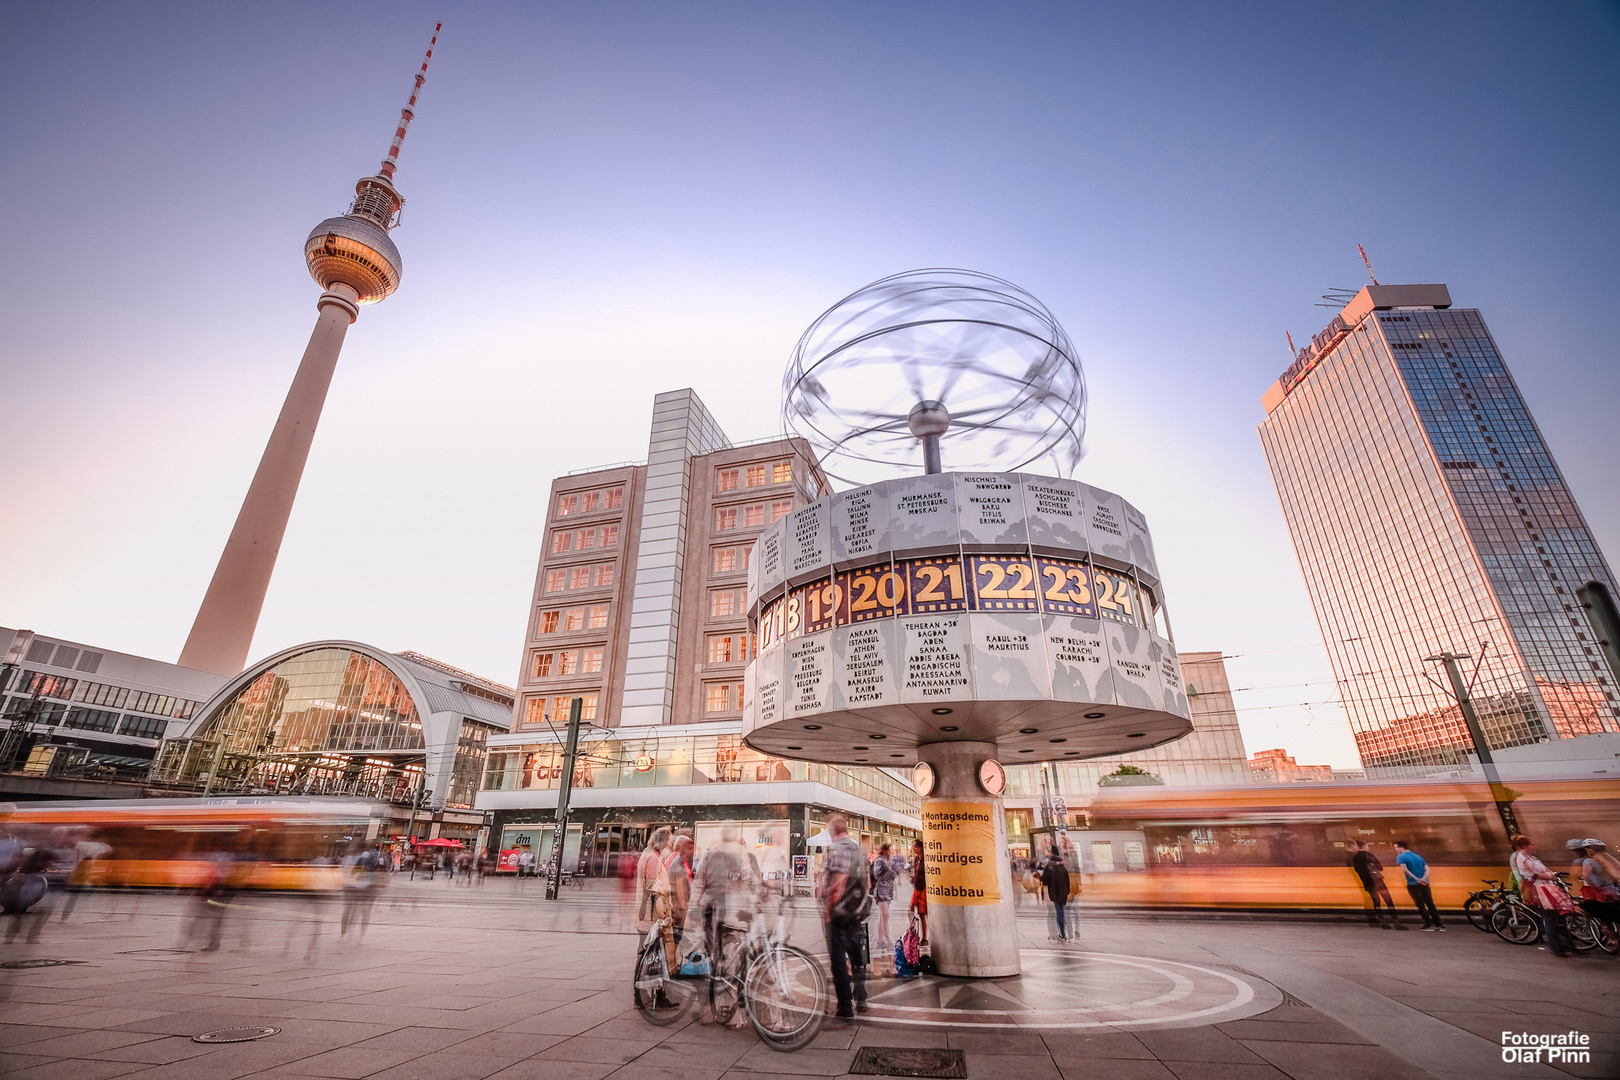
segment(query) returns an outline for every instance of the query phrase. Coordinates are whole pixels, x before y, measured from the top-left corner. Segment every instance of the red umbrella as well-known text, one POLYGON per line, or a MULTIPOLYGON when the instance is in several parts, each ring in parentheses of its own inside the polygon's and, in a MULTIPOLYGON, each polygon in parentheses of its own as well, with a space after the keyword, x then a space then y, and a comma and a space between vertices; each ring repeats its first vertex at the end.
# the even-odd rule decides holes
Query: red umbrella
POLYGON ((441 837, 430 840, 417 843, 416 846, 421 847, 434 847, 461 848, 465 846, 461 841, 441 837))

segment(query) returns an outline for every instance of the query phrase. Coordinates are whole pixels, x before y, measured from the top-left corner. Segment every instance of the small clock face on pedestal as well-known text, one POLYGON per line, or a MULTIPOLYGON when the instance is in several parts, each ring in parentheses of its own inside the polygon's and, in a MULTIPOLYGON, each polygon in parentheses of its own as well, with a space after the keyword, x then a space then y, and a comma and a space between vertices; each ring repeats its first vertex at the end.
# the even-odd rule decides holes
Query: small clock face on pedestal
POLYGON ((993 759, 987 759, 980 764, 978 774, 980 784, 990 795, 999 796, 1003 793, 1005 785, 1005 773, 1001 764, 993 759))
POLYGON ((925 762, 918 762, 914 768, 913 773, 913 782, 916 790, 920 796, 927 797, 932 793, 936 785, 937 779, 936 774, 932 766, 925 762))

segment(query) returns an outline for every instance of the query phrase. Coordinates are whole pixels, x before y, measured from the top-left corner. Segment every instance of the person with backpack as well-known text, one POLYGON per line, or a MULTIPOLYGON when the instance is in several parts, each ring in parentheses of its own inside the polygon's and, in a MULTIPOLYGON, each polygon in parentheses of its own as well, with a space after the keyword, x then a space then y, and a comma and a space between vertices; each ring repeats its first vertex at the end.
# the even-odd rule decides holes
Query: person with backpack
POLYGON ((857 1012, 867 1012, 867 995, 861 949, 861 930, 871 910, 872 901, 865 852, 848 830, 844 816, 835 813, 827 820, 827 830, 834 840, 824 859, 821 893, 825 907, 826 937, 837 1002, 837 1019, 852 1020, 857 1012))
POLYGON ((1350 860, 1350 866, 1360 882, 1363 889, 1371 899, 1372 906, 1368 914, 1368 924, 1375 927, 1383 925, 1400 930, 1407 929, 1396 914, 1393 901, 1383 877, 1383 865, 1376 855, 1372 853, 1364 840, 1356 840, 1355 851, 1350 860), (1384 924, 1379 919, 1380 901, 1388 913, 1388 923, 1384 924))
POLYGON ((1070 898, 1071 884, 1069 868, 1055 843, 1049 850, 1049 854, 1042 868, 1040 879, 1054 908, 1056 931, 1054 939, 1061 941, 1070 940, 1066 925, 1066 909, 1070 898))

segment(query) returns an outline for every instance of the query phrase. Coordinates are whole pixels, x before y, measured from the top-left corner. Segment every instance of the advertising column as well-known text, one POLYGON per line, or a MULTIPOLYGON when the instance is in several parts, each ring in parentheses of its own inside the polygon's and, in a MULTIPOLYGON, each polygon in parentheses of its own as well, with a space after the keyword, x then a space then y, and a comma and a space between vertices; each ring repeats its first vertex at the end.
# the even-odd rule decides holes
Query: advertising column
POLYGON ((924 853, 927 869, 928 935, 934 960, 941 974, 960 977, 994 977, 1020 974, 1020 967, 1013 888, 1008 860, 999 764, 995 760, 995 744, 975 742, 954 742, 925 745, 918 748, 920 789, 931 786, 921 803, 924 853))

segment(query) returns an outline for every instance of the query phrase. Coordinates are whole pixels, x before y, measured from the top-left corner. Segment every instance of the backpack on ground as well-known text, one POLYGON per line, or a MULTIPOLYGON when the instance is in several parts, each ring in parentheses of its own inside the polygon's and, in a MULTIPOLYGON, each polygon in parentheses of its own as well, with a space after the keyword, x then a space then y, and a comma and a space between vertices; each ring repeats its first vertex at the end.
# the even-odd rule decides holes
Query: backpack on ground
POLYGON ((897 978, 907 979, 917 977, 920 973, 918 966, 907 960, 906 940, 897 940, 894 954, 895 972, 897 978))

